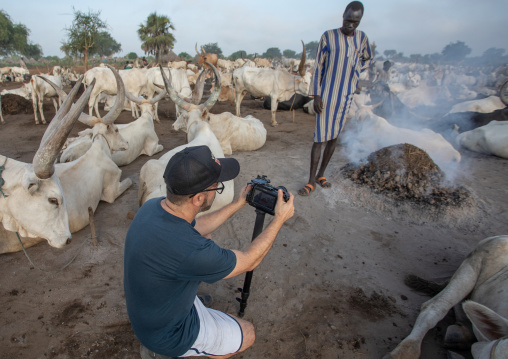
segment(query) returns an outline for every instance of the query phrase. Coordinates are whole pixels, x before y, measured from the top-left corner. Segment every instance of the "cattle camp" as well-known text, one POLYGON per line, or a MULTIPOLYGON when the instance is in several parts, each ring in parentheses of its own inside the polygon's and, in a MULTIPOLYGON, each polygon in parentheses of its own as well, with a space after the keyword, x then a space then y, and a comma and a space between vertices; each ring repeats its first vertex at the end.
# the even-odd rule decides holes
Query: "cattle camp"
MULTIPOLYGON (((297 194, 307 182, 317 116, 312 89, 320 58, 317 39, 328 28, 320 28, 317 36, 273 35, 273 43, 289 37, 293 51, 274 48, 223 53, 217 41, 197 32, 190 41, 173 28, 174 16, 159 9, 131 26, 142 46, 128 54, 111 36, 113 25, 98 27, 102 49, 73 47, 71 31, 60 44, 61 56, 42 56, 45 48, 31 42, 26 31, 24 46, 0 41, 0 271, 0 359, 23 358, 73 359, 148 358, 130 322, 124 291, 124 253, 128 229, 145 203, 166 196, 165 169, 178 152, 193 146, 207 146, 214 159, 235 158, 241 164, 238 177, 224 182, 211 205, 198 214, 198 218, 232 204, 245 186, 259 176, 267 176, 273 186, 284 186, 294 197, 294 216, 283 225, 267 255, 253 271, 247 307, 241 307, 244 275, 199 285, 198 294, 211 294, 211 308, 247 320, 255 326, 255 344, 234 357, 242 358, 321 359, 504 359, 508 358, 508 107, 508 56, 504 49, 492 48, 473 56, 466 42, 451 40, 440 53, 404 56, 399 50, 391 50, 375 32, 367 30, 372 55, 363 71, 354 76, 355 89, 333 154, 322 179, 305 196, 297 194), (157 35, 150 28, 161 24, 165 44, 153 45, 157 35)), ((222 248, 241 249, 250 245, 261 213, 247 204, 209 236, 222 248)), ((9 32, 31 27, 0 8, 0 31, 5 23, 9 32)), ((102 25, 101 12, 72 10, 65 32, 85 15, 102 25)), ((345 3, 337 11, 336 28, 340 27, 345 3)), ((267 213, 265 228, 275 217, 267 213)))

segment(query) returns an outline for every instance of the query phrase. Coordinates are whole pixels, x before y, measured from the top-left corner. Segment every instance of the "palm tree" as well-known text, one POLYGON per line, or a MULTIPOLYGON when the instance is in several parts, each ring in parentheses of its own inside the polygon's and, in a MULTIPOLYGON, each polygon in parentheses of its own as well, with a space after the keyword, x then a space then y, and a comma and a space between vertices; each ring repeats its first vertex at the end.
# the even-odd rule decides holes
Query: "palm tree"
POLYGON ((155 11, 148 16, 145 24, 140 24, 139 26, 138 33, 139 37, 142 42, 141 49, 147 54, 155 55, 156 62, 160 63, 161 55, 168 54, 173 45, 176 41, 174 37, 170 32, 170 30, 176 30, 168 17, 164 15, 158 15, 155 11))

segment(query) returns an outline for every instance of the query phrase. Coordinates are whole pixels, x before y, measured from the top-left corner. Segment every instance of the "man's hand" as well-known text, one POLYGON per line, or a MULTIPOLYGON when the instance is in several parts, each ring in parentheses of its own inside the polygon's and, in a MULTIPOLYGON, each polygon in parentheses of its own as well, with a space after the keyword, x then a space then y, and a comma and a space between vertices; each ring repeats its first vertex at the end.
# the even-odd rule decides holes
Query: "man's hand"
POLYGON ((315 113, 320 114, 321 114, 323 107, 323 105, 321 97, 318 95, 314 95, 314 109, 315 113))
POLYGON ((244 206, 247 202, 246 198, 248 193, 252 188, 252 186, 251 184, 247 184, 242 190, 236 202, 238 206, 239 209, 243 208, 244 206))
POLYGON ((276 206, 274 211, 275 213, 275 218, 277 218, 283 221, 284 222, 291 218, 294 214, 294 196, 289 192, 290 197, 288 201, 286 203, 283 198, 283 193, 281 189, 279 189, 278 192, 278 197, 276 206))

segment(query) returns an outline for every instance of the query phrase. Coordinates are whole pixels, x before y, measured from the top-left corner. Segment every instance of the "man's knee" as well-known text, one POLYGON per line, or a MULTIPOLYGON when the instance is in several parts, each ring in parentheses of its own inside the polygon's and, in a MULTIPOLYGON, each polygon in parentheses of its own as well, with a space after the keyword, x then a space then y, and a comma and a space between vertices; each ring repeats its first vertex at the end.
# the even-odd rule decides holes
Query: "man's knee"
POLYGON ((240 323, 242 329, 243 335, 243 341, 242 346, 240 351, 242 351, 250 347, 254 344, 255 340, 255 329, 253 324, 247 321, 243 320, 240 323))

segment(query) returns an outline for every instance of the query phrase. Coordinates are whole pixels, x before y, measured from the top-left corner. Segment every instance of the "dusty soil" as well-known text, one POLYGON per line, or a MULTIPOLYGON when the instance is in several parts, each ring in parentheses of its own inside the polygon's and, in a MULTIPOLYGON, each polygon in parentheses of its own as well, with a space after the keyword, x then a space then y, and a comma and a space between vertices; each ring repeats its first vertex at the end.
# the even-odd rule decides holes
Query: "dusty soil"
MULTIPOLYGON (((462 151, 461 172, 454 181, 469 191, 474 201, 462 206, 433 206, 389 197, 368 187, 345 178, 341 170, 348 162, 339 145, 325 173, 333 187, 329 189, 318 188, 307 198, 296 196, 296 214, 282 229, 271 251, 255 271, 245 319, 252 321, 257 329, 256 344, 238 358, 380 358, 409 333, 422 303, 430 297, 411 291, 404 283, 405 276, 411 273, 441 283, 453 273, 470 250, 483 238, 506 233, 508 201, 506 185, 508 162, 504 159, 462 151)), ((140 169, 149 157, 143 156, 123 168, 123 177, 131 177, 135 184, 112 204, 100 203, 96 212, 96 224, 99 234, 99 247, 92 247, 89 226, 73 235, 72 242, 63 249, 54 249, 44 242, 26 250, 37 267, 33 270, 23 252, 0 255, 0 359, 25 358, 139 358, 139 344, 132 331, 127 317, 122 285, 124 238, 130 222, 129 212, 138 211, 137 195, 140 169)), ((270 111, 262 109, 262 101, 245 98, 241 113, 259 118, 268 130, 267 141, 261 150, 234 154, 241 164, 241 173, 235 181, 236 194, 250 180, 260 174, 268 175, 274 185, 285 185, 293 194, 306 183, 313 135, 313 117, 297 110, 294 121, 290 112, 277 112, 278 128, 270 127, 270 111)), ((6 124, 0 127, 0 154, 30 163, 46 127, 34 124, 33 114, 6 115, 6 124)), ((214 240, 226 248, 243 248, 250 242, 256 216, 253 207, 247 206, 212 235, 214 240)), ((243 276, 204 286, 200 289, 214 296, 214 308, 234 314, 238 311, 237 288, 243 287, 243 276)), ((173 104, 164 100, 159 107, 161 121, 155 127, 164 150, 157 158, 170 149, 185 142, 185 134, 170 130, 175 117, 173 104)), ((429 333, 423 343, 422 359, 446 358, 446 351, 441 346, 444 329, 453 319, 448 317, 429 333)), ((211 112, 235 111, 229 103, 218 103, 211 112)), ((116 122, 125 123, 132 121, 130 113, 124 111, 116 122)), ((55 111, 49 105, 45 117, 51 119, 55 111)), ((78 122, 73 131, 73 135, 86 127, 78 122)))

